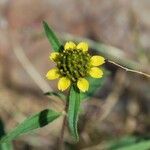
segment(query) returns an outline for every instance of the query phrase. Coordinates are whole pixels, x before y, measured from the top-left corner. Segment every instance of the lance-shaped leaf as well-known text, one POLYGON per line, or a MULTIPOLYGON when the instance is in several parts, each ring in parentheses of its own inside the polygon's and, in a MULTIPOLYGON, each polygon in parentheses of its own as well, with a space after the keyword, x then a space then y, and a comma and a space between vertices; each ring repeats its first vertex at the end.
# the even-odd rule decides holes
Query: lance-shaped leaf
POLYGON ((62 47, 62 45, 53 31, 48 25, 45 21, 43 21, 43 25, 45 33, 54 51, 58 52, 62 47))
POLYGON ((76 140, 78 141, 79 139, 78 132, 77 128, 78 116, 80 109, 80 92, 77 87, 73 86, 72 86, 70 90, 69 100, 68 115, 68 123, 70 131, 72 135, 75 139, 76 140))
MULTIPOLYGON (((7 143, 4 143, 0 144, 0 150, 13 150, 13 146, 11 142, 7 143)), ((0 118, 0 140, 2 136, 3 137, 6 133, 5 132, 5 127, 3 122, 0 118)))
POLYGON ((57 118, 62 114, 58 112, 55 112, 55 111, 48 109, 46 109, 28 118, 19 125, 11 132, 9 133, 0 140, 0 144, 4 142, 6 143, 9 142, 19 136, 35 129, 40 128, 48 124, 57 118))

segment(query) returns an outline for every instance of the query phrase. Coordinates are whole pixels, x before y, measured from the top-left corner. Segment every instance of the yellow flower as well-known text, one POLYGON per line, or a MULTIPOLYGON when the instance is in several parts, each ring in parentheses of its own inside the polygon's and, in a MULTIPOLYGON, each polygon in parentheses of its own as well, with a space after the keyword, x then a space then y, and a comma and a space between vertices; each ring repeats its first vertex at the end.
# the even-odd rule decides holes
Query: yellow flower
POLYGON ((48 71, 47 75, 46 73, 46 78, 49 80, 53 80, 59 78, 60 78, 58 82, 58 89, 62 91, 66 90, 71 84, 75 84, 82 92, 84 92, 88 91, 89 87, 89 83, 86 77, 90 76, 94 78, 101 78, 103 75, 103 71, 99 68, 97 67, 105 63, 105 59, 101 56, 95 55, 96 56, 91 56, 88 52, 88 44, 85 42, 80 42, 77 46, 74 42, 70 41, 64 45, 64 50, 59 52, 54 52, 50 54, 49 58, 56 63, 56 67, 48 71))

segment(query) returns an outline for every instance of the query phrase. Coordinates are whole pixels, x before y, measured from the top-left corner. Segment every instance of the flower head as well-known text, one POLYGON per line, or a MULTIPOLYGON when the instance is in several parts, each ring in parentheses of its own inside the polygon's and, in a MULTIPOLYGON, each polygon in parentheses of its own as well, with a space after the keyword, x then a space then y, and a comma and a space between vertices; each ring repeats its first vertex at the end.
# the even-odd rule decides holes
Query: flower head
POLYGON ((68 41, 64 46, 64 50, 59 52, 54 52, 50 54, 49 58, 56 63, 56 67, 48 71, 46 75, 47 79, 51 80, 55 79, 60 78, 58 82, 58 89, 62 91, 66 90, 71 84, 76 84, 76 85, 80 90, 84 92, 88 90, 89 86, 89 83, 86 77, 90 76, 94 78, 101 78, 103 75, 103 71, 99 68, 97 67, 105 63, 105 59, 101 56, 95 55, 96 56, 91 56, 88 52, 88 44, 84 42, 80 42, 77 46, 74 42, 68 41))

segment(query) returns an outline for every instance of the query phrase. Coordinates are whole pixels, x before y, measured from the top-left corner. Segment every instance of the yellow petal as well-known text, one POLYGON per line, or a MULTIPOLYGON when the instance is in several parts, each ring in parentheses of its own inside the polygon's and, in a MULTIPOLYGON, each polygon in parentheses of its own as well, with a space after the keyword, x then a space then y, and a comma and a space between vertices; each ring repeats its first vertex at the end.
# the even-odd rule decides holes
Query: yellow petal
POLYGON ((66 90, 69 86, 70 86, 71 82, 67 77, 64 77, 60 78, 60 79, 58 83, 58 89, 62 91, 66 90))
POLYGON ((103 76, 103 72, 100 68, 96 67, 92 67, 90 70, 89 75, 90 73, 91 77, 96 78, 101 78, 103 76))
POLYGON ((77 82, 77 87, 83 92, 88 91, 89 87, 89 83, 86 79, 82 78, 79 78, 77 82))
POLYGON ((74 42, 70 41, 68 43, 67 41, 64 47, 65 50, 72 50, 76 48, 76 44, 74 42))
POLYGON ((96 55, 94 56, 92 56, 90 60, 91 65, 93 66, 97 66, 101 65, 105 63, 105 61, 104 57, 96 55))
POLYGON ((54 69, 49 70, 46 75, 46 78, 49 80, 53 80, 59 78, 60 74, 59 75, 59 70, 56 68, 52 68, 54 69))
POLYGON ((56 60, 56 59, 59 54, 58 52, 52 52, 49 57, 51 61, 52 59, 53 61, 56 60))
POLYGON ((88 51, 88 44, 85 42, 81 42, 77 45, 77 49, 79 49, 85 52, 88 51))

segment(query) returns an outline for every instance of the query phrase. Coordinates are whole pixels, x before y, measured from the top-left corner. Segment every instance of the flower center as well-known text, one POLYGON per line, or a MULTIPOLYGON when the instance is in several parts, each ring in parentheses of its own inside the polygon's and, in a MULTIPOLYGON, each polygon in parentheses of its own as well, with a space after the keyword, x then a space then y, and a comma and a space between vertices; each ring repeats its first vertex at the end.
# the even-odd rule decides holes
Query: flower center
POLYGON ((56 60, 57 66, 59 70, 61 75, 63 76, 67 76, 71 81, 76 82, 78 78, 82 77, 86 77, 88 74, 88 72, 90 68, 90 57, 91 57, 87 52, 83 52, 82 50, 73 49, 75 50, 68 50, 61 52, 60 53, 56 60))

